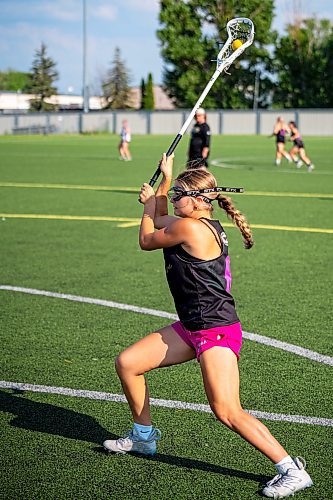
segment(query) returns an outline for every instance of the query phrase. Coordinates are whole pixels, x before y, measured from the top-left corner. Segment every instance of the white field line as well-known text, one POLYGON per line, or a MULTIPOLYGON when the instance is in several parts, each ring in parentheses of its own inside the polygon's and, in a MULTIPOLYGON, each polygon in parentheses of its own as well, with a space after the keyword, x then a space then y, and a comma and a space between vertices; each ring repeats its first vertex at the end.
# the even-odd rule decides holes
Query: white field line
MULTIPOLYGON (((124 403, 128 403, 124 395, 95 391, 74 389, 61 387, 57 387, 5 381, 0 381, 0 388, 18 390, 41 393, 56 394, 64 396, 78 397, 90 399, 124 403)), ((333 419, 295 415, 280 414, 253 410, 245 410, 250 414, 257 418, 266 420, 283 421, 294 423, 315 425, 324 426, 333 426, 333 419)), ((173 409, 188 410, 212 413, 210 407, 204 404, 190 403, 172 400, 166 400, 162 399, 150 398, 150 405, 155 406, 164 407, 173 409)))
MULTIPOLYGON (((178 320, 178 316, 174 314, 163 311, 135 306, 111 301, 80 296, 59 293, 35 289, 11 286, 7 285, 0 285, 0 290, 14 291, 29 294, 63 299, 77 302, 90 304, 125 310, 138 313, 143 314, 167 318, 174 321, 178 320)), ((333 357, 321 354, 302 347, 284 342, 268 337, 253 333, 243 331, 243 338, 262 344, 277 348, 309 359, 327 365, 333 366, 333 357)))
MULTIPOLYGON (((236 161, 243 160, 244 158, 218 158, 211 160, 211 164, 216 167, 224 168, 229 169, 244 169, 249 170, 252 166, 248 164, 240 164, 230 163, 236 161)), ((276 167, 273 163, 271 168, 266 168, 256 167, 255 170, 256 172, 261 171, 273 173, 277 173, 298 174, 296 175, 304 174, 309 175, 306 168, 296 169, 285 169, 280 167, 276 167)), ((315 175, 333 175, 333 172, 329 171, 319 171, 315 169, 315 170, 311 172, 312 176, 315 172, 315 175)))

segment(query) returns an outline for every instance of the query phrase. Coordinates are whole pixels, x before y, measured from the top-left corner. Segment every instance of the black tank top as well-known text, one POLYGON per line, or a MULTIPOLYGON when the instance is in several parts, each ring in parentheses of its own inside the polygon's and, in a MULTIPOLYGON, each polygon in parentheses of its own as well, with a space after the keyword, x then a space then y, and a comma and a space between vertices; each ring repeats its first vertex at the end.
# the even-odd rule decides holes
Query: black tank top
MULTIPOLYGON (((163 249, 167 279, 179 318, 182 323, 188 330, 193 331, 212 328, 218 326, 226 326, 239 322, 235 309, 235 303, 230 291, 231 286, 230 259, 228 255, 228 241, 222 226, 218 220, 202 219, 208 227, 213 226, 216 230, 219 237, 218 243, 221 248, 221 256, 211 260, 202 260, 192 256, 179 245, 163 249)), ((215 237, 215 232, 211 229, 215 237)))
POLYGON ((281 129, 277 132, 276 137, 276 142, 283 142, 284 144, 285 140, 285 131, 286 133, 285 129, 281 129))

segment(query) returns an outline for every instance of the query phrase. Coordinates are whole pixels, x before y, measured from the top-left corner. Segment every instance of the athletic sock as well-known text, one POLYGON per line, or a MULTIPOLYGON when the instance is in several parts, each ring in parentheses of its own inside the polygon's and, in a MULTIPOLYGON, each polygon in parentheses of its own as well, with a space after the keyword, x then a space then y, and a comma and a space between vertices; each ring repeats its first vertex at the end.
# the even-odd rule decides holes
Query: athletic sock
POLYGON ((280 165, 281 162, 282 161, 277 159, 275 162, 276 165, 280 165))
POLYGON ((152 425, 147 426, 135 423, 134 424, 133 428, 136 434, 139 435, 142 440, 147 440, 149 437, 152 430, 152 425))
POLYGON ((288 455, 279 462, 275 464, 275 467, 277 471, 279 474, 283 474, 286 473, 287 470, 292 468, 294 469, 296 468, 297 470, 297 467, 295 463, 292 458, 288 455))
POLYGON ((291 156, 288 154, 287 153, 286 158, 288 161, 289 162, 293 161, 292 160, 291 156))

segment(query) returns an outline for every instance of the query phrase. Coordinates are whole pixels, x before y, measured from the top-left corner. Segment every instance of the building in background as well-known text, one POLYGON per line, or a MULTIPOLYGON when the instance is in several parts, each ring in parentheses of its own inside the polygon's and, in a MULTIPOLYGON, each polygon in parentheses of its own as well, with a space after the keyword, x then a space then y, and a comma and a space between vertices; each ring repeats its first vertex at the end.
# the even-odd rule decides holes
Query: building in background
MULTIPOLYGON (((31 94, 25 94, 18 92, 0 92, 0 113, 28 112, 30 100, 35 97, 31 94)), ((46 102, 56 105, 59 111, 81 111, 83 107, 83 99, 81 95, 65 94, 59 94, 45 99, 46 102)), ((176 108, 172 101, 163 90, 161 86, 154 86, 155 110, 171 110, 176 108)), ((99 96, 89 96, 89 110, 94 111, 99 111, 103 109, 105 104, 104 98, 99 96)), ((133 87, 131 90, 130 104, 133 109, 140 109, 141 101, 141 92, 139 87, 133 87)))

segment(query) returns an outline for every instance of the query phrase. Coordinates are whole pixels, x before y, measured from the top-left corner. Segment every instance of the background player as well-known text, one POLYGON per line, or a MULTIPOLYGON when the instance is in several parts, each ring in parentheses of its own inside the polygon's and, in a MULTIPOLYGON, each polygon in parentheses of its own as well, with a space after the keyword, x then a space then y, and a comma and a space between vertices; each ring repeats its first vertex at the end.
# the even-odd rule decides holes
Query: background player
POLYGON ((187 168, 193 168, 208 167, 208 160, 210 144, 210 138, 211 134, 209 125, 206 122, 206 113, 203 108, 199 108, 196 112, 195 117, 196 122, 192 128, 188 154, 188 164, 187 168))
POLYGON ((281 162, 282 156, 286 158, 290 164, 292 159, 289 153, 285 149, 285 144, 286 134, 289 133, 289 129, 282 117, 278 117, 274 126, 273 133, 276 137, 276 154, 275 165, 279 166, 281 162))
POLYGON ((120 155, 120 159, 127 161, 131 161, 132 159, 131 154, 129 148, 129 144, 131 141, 131 132, 127 120, 123 120, 122 122, 122 126, 120 134, 121 139, 118 147, 120 155))
POLYGON ((307 166, 308 172, 313 172, 314 166, 311 161, 306 154, 304 144, 302 140, 301 136, 294 121, 290 121, 288 125, 290 129, 291 135, 290 139, 294 142, 294 145, 290 151, 290 155, 293 160, 296 164, 297 168, 300 168, 304 162, 307 166), (300 161, 296 155, 298 153, 301 159, 300 161))

